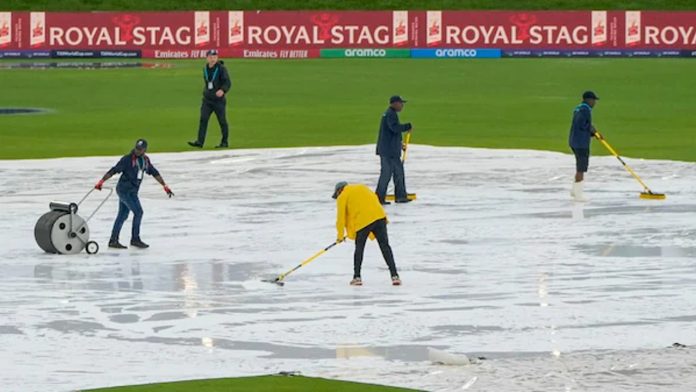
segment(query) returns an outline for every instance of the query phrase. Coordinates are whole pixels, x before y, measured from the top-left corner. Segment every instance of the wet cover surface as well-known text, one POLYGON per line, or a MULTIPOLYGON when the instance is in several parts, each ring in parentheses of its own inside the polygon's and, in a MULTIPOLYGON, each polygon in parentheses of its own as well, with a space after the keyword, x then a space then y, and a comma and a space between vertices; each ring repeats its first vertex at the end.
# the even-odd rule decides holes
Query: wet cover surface
MULTIPOLYGON (((379 169, 373 146, 352 147, 250 150, 151 155, 177 196, 169 201, 154 180, 147 178, 140 193, 145 212, 142 234, 151 249, 116 251, 105 247, 118 204, 113 199, 89 222, 92 236, 103 248, 98 255, 47 255, 33 242, 32 227, 51 201, 77 201, 114 162, 115 157, 0 162, 0 385, 8 391, 61 391, 118 384, 298 371, 304 374, 433 390, 520 391, 536 390, 689 391, 696 386, 693 349, 668 347, 673 343, 696 344, 696 199, 696 164, 628 159, 655 191, 667 193, 667 201, 640 200, 640 188, 611 157, 592 159, 586 187, 587 204, 572 203, 569 196, 574 164, 570 155, 544 152, 413 146, 406 169, 409 191, 419 194, 417 202, 388 206, 390 238, 405 286, 393 288, 376 244, 368 243, 363 272, 364 287, 347 286, 352 274, 352 243, 342 244, 289 277, 284 288, 260 281, 284 272, 333 241, 335 212, 331 193, 337 180, 375 185, 379 169), (427 347, 488 360, 459 368, 434 365, 427 347)), ((99 201, 93 199, 80 208, 85 215, 99 201)), ((129 240, 130 219, 121 234, 122 243, 129 240)))

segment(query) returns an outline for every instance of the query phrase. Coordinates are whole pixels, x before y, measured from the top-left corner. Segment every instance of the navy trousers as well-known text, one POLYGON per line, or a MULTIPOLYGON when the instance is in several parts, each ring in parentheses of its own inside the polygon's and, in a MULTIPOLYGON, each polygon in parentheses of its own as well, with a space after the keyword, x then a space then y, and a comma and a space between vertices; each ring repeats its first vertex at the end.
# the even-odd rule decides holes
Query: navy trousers
POLYGON ((122 227, 127 218, 128 218, 129 212, 133 212, 133 220, 132 225, 131 240, 140 240, 140 227, 143 215, 143 211, 137 192, 131 192, 127 193, 117 192, 119 197, 119 208, 117 216, 113 226, 111 237, 111 241, 117 241, 122 227))
POLYGON ((215 113, 220 126, 222 135, 221 142, 222 145, 228 145, 229 127, 226 117, 226 100, 210 101, 203 99, 201 106, 199 127, 197 140, 200 144, 204 144, 206 137, 209 118, 210 118, 213 112, 215 113))
POLYGON ((380 176, 376 190, 376 193, 381 203, 385 201, 386 194, 389 183, 393 176, 395 188, 395 196, 396 200, 403 200, 408 199, 405 182, 405 177, 403 164, 400 158, 396 157, 390 157, 380 156, 381 166, 380 176))

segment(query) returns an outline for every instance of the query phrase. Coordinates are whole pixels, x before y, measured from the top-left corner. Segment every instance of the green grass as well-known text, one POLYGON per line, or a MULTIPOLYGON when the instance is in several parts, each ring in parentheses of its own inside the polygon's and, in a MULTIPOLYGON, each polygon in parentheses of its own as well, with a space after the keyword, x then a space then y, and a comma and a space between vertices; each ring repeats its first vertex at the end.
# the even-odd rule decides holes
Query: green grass
MULTIPOLYGON (((422 144, 565 151, 571 113, 584 89, 594 89, 602 98, 594 112, 594 123, 621 152, 628 156, 696 161, 696 142, 693 111, 696 106, 694 61, 686 59, 514 59, 492 60, 328 59, 287 61, 237 60, 227 61, 234 82, 228 105, 232 146, 242 148, 366 144, 375 142, 380 116, 390 95, 400 93, 410 100, 401 118, 414 124, 413 142, 422 144)), ((189 150, 185 141, 195 139, 202 86, 200 61, 174 61, 170 69, 36 70, 0 70, 0 107, 21 106, 52 108, 56 113, 36 116, 0 116, 0 159, 121 154, 139 137, 148 137, 152 152, 189 150)), ((213 116, 209 129, 208 149, 219 140, 219 128, 213 116)), ((595 144, 594 153, 602 153, 602 148, 595 144)))
POLYGON ((338 10, 363 9, 509 9, 519 10, 524 9, 533 10, 556 9, 627 9, 682 10, 696 9, 696 0, 625 0, 621 1, 601 0, 397 0, 251 0, 72 0, 4 0, 0 5, 0 9, 9 10, 85 11, 96 10, 191 10, 216 9, 257 10, 333 9, 338 10))
POLYGON ((317 378, 296 377, 263 376, 240 378, 203 380, 121 387, 90 390, 89 392, 216 392, 245 392, 249 391, 260 392, 290 392, 301 391, 324 392, 385 392, 412 391, 407 389, 348 382, 335 381, 317 378))

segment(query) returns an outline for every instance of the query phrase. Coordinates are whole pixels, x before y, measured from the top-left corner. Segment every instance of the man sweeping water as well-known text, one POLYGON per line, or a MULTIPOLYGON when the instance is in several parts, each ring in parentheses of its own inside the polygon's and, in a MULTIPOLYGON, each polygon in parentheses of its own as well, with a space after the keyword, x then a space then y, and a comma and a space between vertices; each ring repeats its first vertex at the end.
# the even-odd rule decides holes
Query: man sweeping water
POLYGON ((592 91, 587 91, 582 94, 583 101, 575 108, 571 125, 569 139, 569 145, 575 155, 576 163, 576 172, 574 182, 571 191, 571 195, 575 201, 582 202, 588 201, 584 198, 583 191, 584 174, 588 171, 590 152, 590 145, 592 137, 596 135, 596 130, 592 123, 592 111, 599 97, 592 91))
POLYGON ((336 221, 337 237, 337 243, 343 242, 346 236, 351 239, 355 240, 354 267, 354 275, 349 285, 362 286, 361 270, 366 242, 368 238, 377 240, 386 263, 388 267, 393 285, 397 286, 401 284, 388 238, 386 213, 375 193, 365 185, 359 184, 349 184, 345 182, 340 182, 336 185, 333 197, 337 204, 337 217, 336 221))
POLYGON ((116 190, 119 197, 119 209, 113 227, 108 247, 118 249, 127 248, 119 242, 119 236, 122 226, 131 211, 134 215, 132 224, 131 245, 138 248, 148 248, 149 246, 140 239, 140 227, 143 215, 143 210, 138 195, 139 189, 145 174, 153 176, 162 186, 167 195, 171 198, 174 194, 164 181, 159 173, 145 153, 148 146, 147 140, 139 139, 131 152, 123 156, 114 167, 109 170, 95 186, 96 189, 101 190, 104 182, 116 174, 121 173, 116 190))

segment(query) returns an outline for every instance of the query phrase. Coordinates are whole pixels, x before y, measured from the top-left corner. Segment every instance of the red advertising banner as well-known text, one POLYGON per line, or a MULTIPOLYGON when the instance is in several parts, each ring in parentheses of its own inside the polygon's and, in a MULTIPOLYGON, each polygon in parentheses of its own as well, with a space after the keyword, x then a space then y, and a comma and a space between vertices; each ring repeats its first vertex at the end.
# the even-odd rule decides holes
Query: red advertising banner
POLYGON ((623 26, 624 45, 628 48, 649 49, 677 49, 696 50, 696 12, 666 12, 644 11, 626 11, 623 26))
POLYGON ((75 13, 53 12, 0 12, 0 51, 59 51, 65 55, 94 55, 84 51, 136 51, 144 57, 161 58, 200 58, 208 48, 218 48, 224 57, 293 59, 318 57, 320 49, 341 48, 468 48, 514 50, 696 50, 696 12, 612 11, 260 11, 188 11, 184 12, 101 12, 75 13))
POLYGON ((422 30, 423 35, 422 40, 429 47, 523 49, 591 49, 601 47, 616 48, 620 43, 617 26, 620 13, 603 11, 549 11, 527 12, 495 11, 485 12, 453 11, 427 11, 425 17, 425 26, 422 30))
POLYGON ((222 45, 248 48, 312 48, 316 49, 327 48, 349 48, 368 47, 372 48, 413 47, 418 45, 418 36, 417 25, 412 13, 408 11, 377 11, 373 12, 359 11, 334 12, 328 11, 302 11, 256 12, 230 11, 227 16, 227 36, 222 45))
POLYGON ((151 12, 127 13, 114 12, 86 13, 38 12, 10 13, 18 20, 17 25, 20 32, 14 42, 18 49, 74 49, 85 50, 106 49, 110 50, 137 49, 150 49, 157 50, 205 48, 219 45, 220 20, 214 18, 209 11, 193 12, 169 12, 165 13, 151 12))

